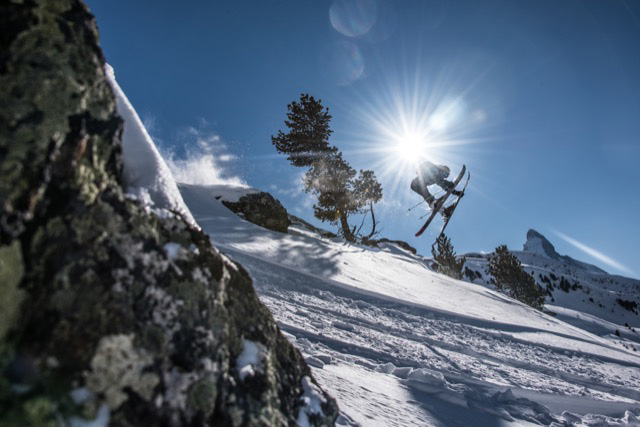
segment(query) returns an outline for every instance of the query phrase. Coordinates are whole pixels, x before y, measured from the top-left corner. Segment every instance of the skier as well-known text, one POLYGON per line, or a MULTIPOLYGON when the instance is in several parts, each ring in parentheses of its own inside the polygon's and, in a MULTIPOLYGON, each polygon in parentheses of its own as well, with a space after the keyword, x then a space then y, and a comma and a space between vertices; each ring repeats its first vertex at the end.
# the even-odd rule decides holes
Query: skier
MULTIPOLYGON (((437 185, 445 191, 452 189, 451 194, 461 197, 464 193, 455 189, 455 184, 446 179, 450 173, 449 167, 442 165, 436 165, 428 161, 420 165, 417 172, 418 176, 412 180, 411 185, 412 190, 423 197, 431 209, 435 207, 439 199, 431 194, 428 189, 428 185, 437 185)), ((440 212, 445 219, 449 217, 452 210, 452 205, 448 208, 442 209, 440 212)))

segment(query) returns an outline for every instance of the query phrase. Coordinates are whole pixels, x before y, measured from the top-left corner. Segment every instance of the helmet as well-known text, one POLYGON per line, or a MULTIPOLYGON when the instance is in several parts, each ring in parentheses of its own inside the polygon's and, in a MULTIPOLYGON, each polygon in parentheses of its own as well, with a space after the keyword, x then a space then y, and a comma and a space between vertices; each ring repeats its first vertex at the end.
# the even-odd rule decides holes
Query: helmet
POLYGON ((439 168, 446 174, 444 175, 448 177, 450 173, 450 169, 449 167, 444 165, 440 165, 439 168))

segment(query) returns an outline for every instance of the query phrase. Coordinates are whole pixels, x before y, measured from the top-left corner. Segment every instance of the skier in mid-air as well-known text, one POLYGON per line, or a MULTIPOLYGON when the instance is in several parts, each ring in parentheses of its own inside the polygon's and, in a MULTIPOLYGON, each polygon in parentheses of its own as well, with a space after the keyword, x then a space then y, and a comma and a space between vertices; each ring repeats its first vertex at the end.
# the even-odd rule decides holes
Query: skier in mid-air
MULTIPOLYGON (((461 197, 464 193, 455 189, 455 184, 447 179, 450 173, 449 167, 442 165, 436 165, 428 161, 424 161, 419 167, 417 172, 418 176, 412 180, 411 185, 412 190, 423 197, 431 209, 435 208, 439 199, 430 193, 428 189, 428 185, 437 185, 442 188, 445 192, 451 190, 452 195, 461 197)), ((451 206, 440 210, 440 212, 445 219, 451 215, 453 207, 451 206)))

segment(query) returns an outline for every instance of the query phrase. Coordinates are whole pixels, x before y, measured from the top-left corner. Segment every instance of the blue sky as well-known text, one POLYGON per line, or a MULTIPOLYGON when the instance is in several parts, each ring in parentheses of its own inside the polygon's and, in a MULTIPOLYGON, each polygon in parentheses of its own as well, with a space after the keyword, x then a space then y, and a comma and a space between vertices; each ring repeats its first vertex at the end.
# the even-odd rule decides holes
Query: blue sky
POLYGON ((530 227, 546 235, 560 252, 597 265, 610 272, 639 278, 640 258, 637 253, 640 167, 640 3, 628 0, 547 0, 516 1, 374 0, 199 1, 181 2, 157 1, 89 0, 89 7, 96 16, 107 61, 113 65, 119 82, 165 152, 182 159, 212 158, 218 178, 239 177, 250 185, 273 193, 290 211, 312 221, 312 200, 299 191, 302 169, 292 167, 275 150, 269 137, 284 127, 286 105, 305 91, 321 99, 333 115, 331 143, 339 147, 355 169, 372 169, 384 186, 384 201, 375 209, 385 237, 405 240, 426 254, 441 223, 437 222, 420 238, 412 237, 421 225, 421 208, 406 212, 421 199, 409 189, 415 161, 423 158, 450 165, 454 171, 466 164, 472 175, 470 186, 447 230, 458 252, 490 251, 502 243, 520 250, 530 227), (397 147, 410 145, 415 150, 407 155, 397 147))

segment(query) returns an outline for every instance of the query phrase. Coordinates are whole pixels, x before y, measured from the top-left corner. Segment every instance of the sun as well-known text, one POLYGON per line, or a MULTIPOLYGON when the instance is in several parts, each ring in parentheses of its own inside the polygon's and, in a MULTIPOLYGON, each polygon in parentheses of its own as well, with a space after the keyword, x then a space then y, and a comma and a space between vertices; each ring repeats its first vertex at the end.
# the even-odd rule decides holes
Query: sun
POLYGON ((395 138, 394 147, 397 155, 403 160, 411 162, 417 162, 421 159, 424 158, 427 145, 426 138, 425 136, 415 132, 406 132, 395 138))

